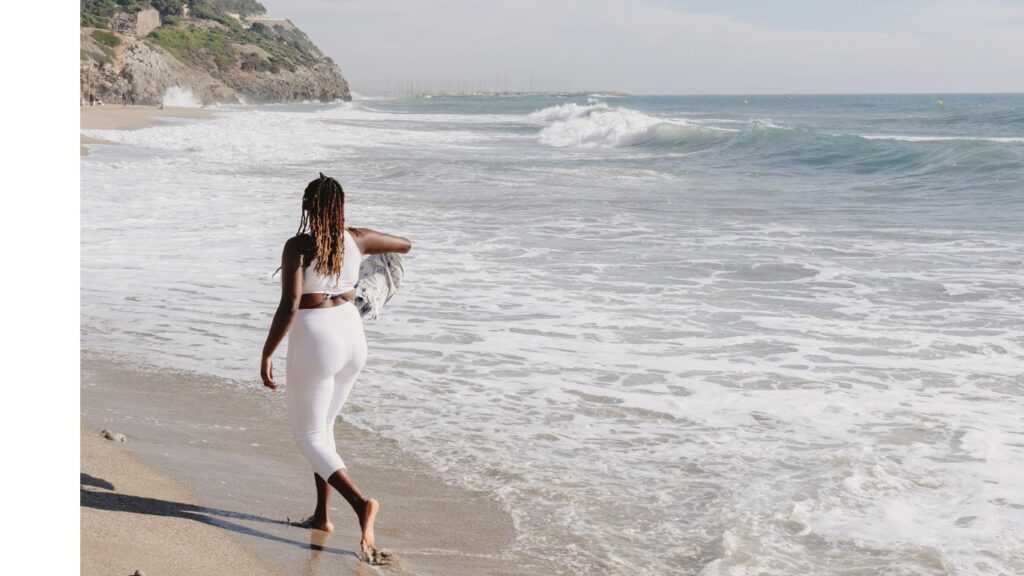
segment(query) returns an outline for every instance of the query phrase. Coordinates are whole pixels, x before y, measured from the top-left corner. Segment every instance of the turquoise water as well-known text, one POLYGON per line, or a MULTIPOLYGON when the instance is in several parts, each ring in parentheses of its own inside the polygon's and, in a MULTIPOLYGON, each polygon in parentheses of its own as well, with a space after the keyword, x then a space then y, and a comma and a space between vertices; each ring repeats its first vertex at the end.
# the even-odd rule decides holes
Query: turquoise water
POLYGON ((446 480, 491 492, 515 517, 523 554, 558 559, 567 574, 1006 574, 1024 573, 1024 422, 1024 311, 1024 95, 692 97, 437 97, 430 99, 367 99, 348 104, 222 108, 212 120, 124 132, 89 132, 129 146, 100 147, 82 161, 82 344, 169 366, 212 373, 257 387, 256 359, 278 296, 273 272, 283 240, 295 231, 302 186, 320 171, 336 176, 347 189, 350 222, 402 234, 415 240, 402 293, 379 322, 367 325, 371 359, 343 417, 392 438, 425 458, 446 480))

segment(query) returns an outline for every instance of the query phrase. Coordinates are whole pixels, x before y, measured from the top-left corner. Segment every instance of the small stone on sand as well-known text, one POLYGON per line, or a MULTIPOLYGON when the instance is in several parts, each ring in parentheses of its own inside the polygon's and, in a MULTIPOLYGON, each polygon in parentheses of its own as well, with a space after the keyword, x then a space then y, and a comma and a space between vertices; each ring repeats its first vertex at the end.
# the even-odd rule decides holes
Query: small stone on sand
POLYGON ((113 432, 105 429, 101 431, 101 435, 108 440, 124 443, 127 439, 125 435, 121 433, 113 432))

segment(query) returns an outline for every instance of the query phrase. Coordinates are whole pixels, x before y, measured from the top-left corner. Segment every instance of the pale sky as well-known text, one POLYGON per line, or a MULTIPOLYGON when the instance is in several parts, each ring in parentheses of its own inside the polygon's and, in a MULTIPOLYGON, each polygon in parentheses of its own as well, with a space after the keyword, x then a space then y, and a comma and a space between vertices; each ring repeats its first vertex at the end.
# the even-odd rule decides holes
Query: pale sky
POLYGON ((1024 92, 1024 0, 512 0, 262 0, 271 15, 290 18, 336 61, 356 92, 368 94, 407 90, 411 83, 421 90, 492 89, 609 90, 655 94, 855 93, 860 92, 1024 92))

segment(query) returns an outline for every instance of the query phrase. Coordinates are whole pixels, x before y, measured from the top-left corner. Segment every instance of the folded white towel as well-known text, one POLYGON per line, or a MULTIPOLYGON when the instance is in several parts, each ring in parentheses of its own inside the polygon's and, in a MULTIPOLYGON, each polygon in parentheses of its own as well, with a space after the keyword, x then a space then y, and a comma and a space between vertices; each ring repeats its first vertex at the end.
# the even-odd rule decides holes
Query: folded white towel
POLYGON ((360 268, 359 280, 357 282, 354 303, 364 320, 373 320, 380 317, 384 306, 398 291, 403 277, 404 271, 400 255, 396 253, 373 254, 363 259, 360 268))

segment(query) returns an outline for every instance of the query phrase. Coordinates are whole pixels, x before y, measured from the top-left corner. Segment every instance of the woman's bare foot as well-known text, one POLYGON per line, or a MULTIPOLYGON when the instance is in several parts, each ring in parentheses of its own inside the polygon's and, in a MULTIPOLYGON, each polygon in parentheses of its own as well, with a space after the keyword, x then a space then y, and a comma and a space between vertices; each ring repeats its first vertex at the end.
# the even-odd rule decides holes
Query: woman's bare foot
POLYGON ((319 530, 330 533, 334 528, 333 523, 325 517, 323 518, 318 518, 315 514, 302 521, 294 521, 289 523, 293 526, 319 530))
POLYGON ((376 516, 380 509, 380 503, 375 499, 368 499, 359 519, 362 532, 362 537, 360 543, 361 550, 366 561, 372 563, 378 563, 377 559, 379 555, 375 545, 374 532, 374 524, 376 516))

